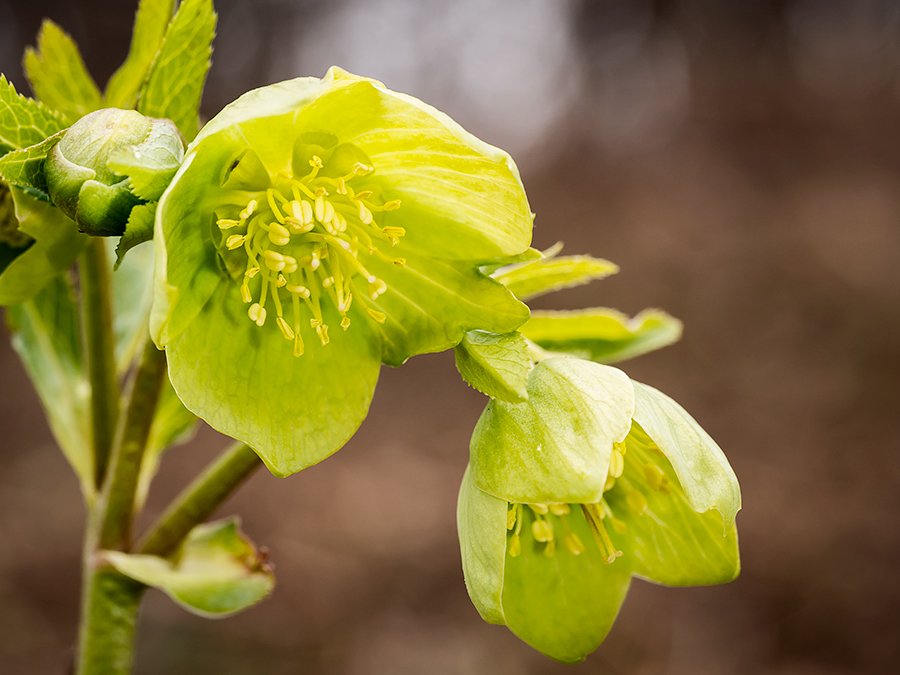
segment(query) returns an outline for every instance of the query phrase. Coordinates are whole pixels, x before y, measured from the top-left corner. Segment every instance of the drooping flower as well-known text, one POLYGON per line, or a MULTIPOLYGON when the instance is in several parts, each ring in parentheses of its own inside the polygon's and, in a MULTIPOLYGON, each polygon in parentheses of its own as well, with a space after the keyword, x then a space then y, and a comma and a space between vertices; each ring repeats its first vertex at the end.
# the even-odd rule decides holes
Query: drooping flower
POLYGON ((633 576, 672 586, 717 584, 733 580, 740 570, 734 518, 741 505, 738 483, 724 455, 707 433, 675 402, 653 388, 632 381, 615 368, 573 358, 550 358, 536 365, 529 378, 526 403, 490 402, 473 433, 470 463, 461 487, 458 515, 460 540, 466 583, 473 602, 485 621, 507 625, 516 635, 546 655, 566 663, 579 662, 605 639, 623 601, 633 576))
POLYGON ((151 332, 157 344, 166 348, 172 382, 185 405, 216 428, 253 446, 274 473, 285 475, 315 463, 338 449, 354 432, 366 414, 381 362, 398 366, 412 355, 448 349, 460 341, 466 330, 478 328, 500 333, 513 331, 527 319, 528 310, 501 285, 481 273, 478 265, 508 261, 528 250, 532 218, 518 172, 509 155, 475 138, 445 115, 414 98, 385 89, 380 83, 332 68, 323 79, 301 78, 252 91, 225 108, 190 144, 181 169, 160 201, 154 238, 157 262, 151 332))

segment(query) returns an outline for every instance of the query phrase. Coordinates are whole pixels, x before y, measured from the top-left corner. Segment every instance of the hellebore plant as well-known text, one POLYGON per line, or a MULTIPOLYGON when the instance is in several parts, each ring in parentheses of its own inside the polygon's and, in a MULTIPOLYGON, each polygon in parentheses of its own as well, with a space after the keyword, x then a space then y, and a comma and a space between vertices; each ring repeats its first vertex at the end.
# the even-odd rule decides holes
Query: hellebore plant
POLYGON ((562 663, 578 662, 599 645, 610 629, 633 575, 668 585, 714 584, 732 580, 740 570, 734 518, 741 505, 737 480, 717 444, 671 399, 608 365, 672 343, 680 337, 681 323, 658 309, 631 318, 608 308, 532 313, 524 303, 542 294, 602 278, 618 270, 606 260, 529 249, 533 217, 514 161, 423 102, 334 67, 322 78, 299 78, 247 92, 199 129, 198 108, 217 19, 209 0, 140 0, 130 54, 102 93, 84 67, 74 42, 52 22, 44 22, 36 49, 26 51, 25 70, 38 101, 22 96, 0 75, 0 295, 14 343, 46 409, 51 429, 81 484, 88 516, 77 674, 131 673, 138 606, 147 587, 160 589, 188 610, 206 617, 233 614, 266 598, 275 582, 267 557, 242 533, 235 518, 206 523, 213 511, 261 464, 280 477, 308 468, 343 447, 367 415, 381 365, 400 366, 413 355, 454 349, 459 374, 491 399, 474 432, 457 510, 462 562, 471 600, 486 622, 505 624, 528 644, 562 663), (199 418, 237 442, 202 472, 140 538, 131 533, 164 450, 189 437, 199 418))

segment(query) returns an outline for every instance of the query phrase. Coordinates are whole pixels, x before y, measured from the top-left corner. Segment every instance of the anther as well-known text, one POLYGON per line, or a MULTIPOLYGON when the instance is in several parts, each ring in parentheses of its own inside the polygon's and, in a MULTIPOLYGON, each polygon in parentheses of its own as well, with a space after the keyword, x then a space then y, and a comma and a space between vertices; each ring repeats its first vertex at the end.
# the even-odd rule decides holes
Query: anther
POLYGON ((258 267, 252 267, 245 272, 245 276, 249 279, 249 278, 253 278, 255 276, 260 272, 260 268, 258 267))
POLYGON ((398 199, 396 200, 391 200, 385 203, 382 208, 385 211, 390 211, 398 209, 402 202, 398 199))
POLYGON ((539 519, 532 522, 532 532, 536 541, 541 542, 547 542, 553 539, 553 531, 550 525, 546 520, 539 519))
POLYGON ((341 321, 341 327, 343 330, 347 330, 351 323, 350 317, 344 316, 341 321))
POLYGON ((287 323, 281 316, 276 319, 277 324, 285 338, 292 341, 295 337, 294 333, 287 323))
POLYGON ((252 302, 252 298, 249 287, 245 283, 240 286, 242 299, 244 303, 248 303, 252 302))
POLYGON ((277 288, 281 288, 286 286, 287 285, 287 281, 285 277, 281 274, 279 274, 275 285, 276 285, 277 288))
POLYGON ((644 468, 644 475, 648 483, 652 489, 659 491, 663 484, 665 477, 657 466, 649 462, 644 468))
POLYGON ((514 506, 507 511, 507 529, 511 530, 515 527, 516 521, 517 508, 518 507, 514 506))
POLYGON ((615 478, 617 478, 621 476, 624 470, 624 457, 620 454, 618 450, 614 449, 611 453, 610 457, 609 474, 615 478))
POLYGON ((529 504, 529 506, 536 514, 543 515, 547 514, 549 512, 549 508, 547 504, 541 503, 536 503, 532 504, 529 504))
POLYGON ((226 241, 226 245, 229 250, 234 250, 240 248, 244 244, 246 237, 243 235, 230 235, 226 241))
POLYGON ((386 316, 384 313, 374 310, 370 308, 366 308, 366 311, 369 316, 379 324, 383 324, 386 320, 386 316))
POLYGON ((242 225, 240 221, 231 219, 220 219, 217 221, 217 225, 220 229, 225 230, 242 225))
POLYGON ((266 310, 258 303, 254 303, 248 310, 248 317, 260 327, 265 324, 266 314, 266 310))
POLYGON ((297 285, 287 284, 285 287, 289 292, 305 299, 310 297, 310 291, 305 287, 301 285, 297 285))
POLYGON ((626 497, 626 502, 630 509, 637 515, 641 515, 646 512, 648 505, 646 498, 642 493, 637 490, 631 490, 626 497))
POLYGON ((519 534, 514 534, 509 538, 508 548, 508 552, 511 557, 518 557, 521 553, 521 540, 519 534))
POLYGON ((247 204, 247 206, 240 214, 240 218, 245 220, 251 216, 255 211, 258 205, 257 200, 253 199, 247 204))
POLYGON ((568 515, 571 511, 569 504, 565 503, 555 503, 549 505, 549 510, 553 515, 559 516, 568 515))
POLYGON ((358 201, 359 207, 358 214, 359 212, 359 218, 363 223, 367 225, 373 223, 373 218, 372 214, 362 201, 358 201))

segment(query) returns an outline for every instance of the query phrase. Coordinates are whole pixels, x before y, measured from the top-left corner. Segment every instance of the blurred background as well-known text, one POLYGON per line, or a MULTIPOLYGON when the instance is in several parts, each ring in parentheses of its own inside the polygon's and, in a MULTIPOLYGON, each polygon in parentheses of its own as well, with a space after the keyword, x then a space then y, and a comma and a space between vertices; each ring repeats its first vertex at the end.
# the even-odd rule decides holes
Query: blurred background
MULTIPOLYGON (((536 217, 535 245, 543 248, 563 239, 567 250, 610 258, 623 268, 619 276, 538 301, 540 307, 614 306, 633 314, 647 306, 663 308, 686 322, 680 344, 622 365, 632 377, 656 386, 680 401, 724 447, 742 483, 744 508, 738 517, 744 573, 730 586, 674 590, 636 581, 615 627, 601 649, 577 667, 562 667, 532 651, 503 628, 483 624, 468 599, 462 579, 455 525, 456 493, 467 459, 468 435, 486 401, 457 378, 451 354, 416 357, 399 370, 384 369, 368 421, 338 455, 288 480, 258 473, 220 512, 241 514, 249 536, 269 547, 279 583, 271 599, 234 618, 212 623, 186 614, 158 592, 148 594, 141 620, 137 674, 555 674, 559 673, 777 675, 895 673, 900 655, 900 443, 900 4, 887 0, 457 0, 445 3, 405 0, 218 0, 219 30, 202 113, 209 118, 246 89, 299 75, 317 75, 333 63, 429 101, 518 160, 536 217)), ((72 655, 77 617, 82 516, 75 479, 53 443, 23 369, 3 336, 0 358, 0 672, 64 674, 72 655)), ((0 70, 27 93, 19 62, 47 15, 76 37, 91 71, 102 84, 126 55, 135 2, 116 0, 0 0, 0 70)), ((157 512, 225 443, 205 429, 192 444, 169 453, 150 497, 149 516, 157 512)))

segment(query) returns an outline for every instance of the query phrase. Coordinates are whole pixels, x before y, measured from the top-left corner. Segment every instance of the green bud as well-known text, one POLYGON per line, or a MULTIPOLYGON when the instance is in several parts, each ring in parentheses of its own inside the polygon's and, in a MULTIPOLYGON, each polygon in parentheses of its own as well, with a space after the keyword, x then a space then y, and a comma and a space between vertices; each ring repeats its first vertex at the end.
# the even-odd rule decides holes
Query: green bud
POLYGON ((45 176, 51 201, 77 223, 80 231, 96 236, 115 236, 123 233, 133 208, 153 199, 135 188, 133 172, 138 164, 143 177, 158 170, 160 154, 179 163, 183 155, 184 141, 175 124, 169 120, 149 118, 134 111, 110 108, 88 114, 70 128, 59 143, 51 149, 44 166, 45 176))

